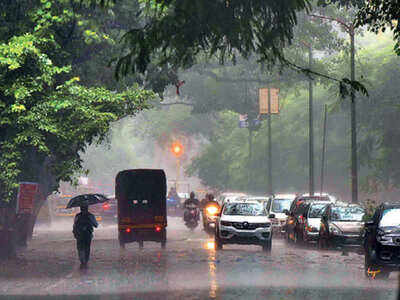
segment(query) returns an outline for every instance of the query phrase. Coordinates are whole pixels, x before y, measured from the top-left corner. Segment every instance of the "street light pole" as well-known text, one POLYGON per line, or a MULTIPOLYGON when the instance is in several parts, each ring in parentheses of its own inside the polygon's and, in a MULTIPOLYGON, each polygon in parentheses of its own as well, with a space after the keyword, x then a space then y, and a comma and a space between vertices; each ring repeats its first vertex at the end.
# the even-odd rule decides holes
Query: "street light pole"
MULTIPOLYGON (((354 89, 355 88, 351 87, 351 167, 352 189, 352 203, 358 203, 358 168, 357 147, 357 143, 356 120, 356 111, 355 94, 354 89)), ((355 57, 354 34, 354 26, 355 25, 351 24, 349 29, 351 49, 351 80, 354 81, 355 79, 355 57)))
MULTIPOLYGON (((309 78, 309 194, 310 196, 314 195, 314 145, 313 124, 313 89, 312 78, 309 78)), ((307 46, 309 46, 309 68, 311 71, 312 63, 312 48, 311 43, 307 46)))
POLYGON ((324 109, 323 130, 323 137, 322 150, 321 169, 321 175, 320 192, 322 196, 324 184, 325 163, 326 142, 326 136, 327 118, 327 104, 325 104, 324 109))
MULTIPOLYGON (((358 161, 357 152, 356 111, 355 92, 353 87, 351 87, 350 95, 351 99, 351 159, 351 181, 352 203, 358 203, 358 161)), ((351 81, 354 82, 355 80, 355 30, 353 22, 349 24, 342 20, 335 18, 324 16, 316 15, 312 14, 311 17, 314 17, 328 20, 339 23, 346 31, 350 36, 350 61, 351 81)))

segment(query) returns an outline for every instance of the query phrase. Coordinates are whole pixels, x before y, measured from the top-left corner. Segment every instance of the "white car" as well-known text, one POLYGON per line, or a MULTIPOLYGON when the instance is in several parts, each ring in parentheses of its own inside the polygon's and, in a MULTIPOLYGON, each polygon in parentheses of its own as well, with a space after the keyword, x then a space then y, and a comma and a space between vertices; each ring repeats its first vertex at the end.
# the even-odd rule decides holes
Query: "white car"
POLYGON ((271 200, 271 201, 268 206, 269 213, 275 215, 275 218, 270 221, 272 221, 273 231, 279 235, 284 234, 284 230, 286 222, 287 215, 284 212, 285 209, 289 211, 291 204, 296 197, 296 194, 276 194, 271 200))
POLYGON ((325 201, 325 202, 321 201, 323 202, 312 202, 307 210, 307 216, 303 229, 303 241, 308 242, 318 242, 321 223, 321 218, 324 212, 326 207, 330 202, 325 201))
POLYGON ((268 215, 264 201, 237 200, 234 202, 226 202, 223 207, 220 215, 217 221, 217 225, 215 233, 215 249, 217 250, 222 249, 224 244, 252 244, 261 245, 264 251, 271 251, 272 241, 272 228, 270 219, 275 217, 272 215, 268 215))

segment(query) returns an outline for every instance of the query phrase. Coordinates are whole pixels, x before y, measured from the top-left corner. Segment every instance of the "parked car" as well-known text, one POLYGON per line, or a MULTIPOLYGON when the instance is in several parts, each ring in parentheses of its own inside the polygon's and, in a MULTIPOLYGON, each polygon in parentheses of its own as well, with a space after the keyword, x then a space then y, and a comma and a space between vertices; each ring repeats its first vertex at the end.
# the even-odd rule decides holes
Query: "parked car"
POLYGON ((305 195, 297 196, 293 201, 290 207, 290 210, 283 210, 287 216, 286 223, 284 229, 286 233, 286 239, 288 243, 294 243, 299 244, 303 243, 303 235, 304 231, 307 212, 309 205, 314 202, 321 202, 332 203, 332 198, 328 195, 322 194, 324 195, 317 195, 311 196, 305 195))
POLYGON ((272 227, 274 234, 280 236, 285 234, 286 215, 283 210, 289 210, 292 202, 296 198, 296 194, 276 194, 270 201, 267 208, 270 214, 274 214, 275 218, 271 219, 272 223, 272 227))
POLYGON ((331 202, 321 202, 313 202, 309 204, 307 210, 306 208, 305 220, 303 228, 303 241, 307 243, 314 242, 318 242, 321 222, 321 218, 327 206, 331 202))
POLYGON ((372 220, 365 223, 365 236, 364 240, 365 260, 365 274, 368 278, 372 277, 383 278, 387 278, 392 271, 399 271, 400 267, 400 203, 396 204, 381 204, 376 210, 372 220))
POLYGON ((321 220, 321 225, 319 235, 319 249, 332 247, 337 248, 355 248, 361 250, 363 239, 362 233, 363 225, 362 219, 365 214, 365 210, 358 205, 342 203, 337 203, 335 204, 329 204, 326 208, 321 220))
POLYGON ((215 233, 215 246, 216 250, 222 249, 224 244, 252 244, 261 245, 264 251, 271 252, 272 242, 272 228, 270 218, 274 218, 274 214, 269 216, 264 203, 260 201, 240 200, 241 201, 226 202, 222 208, 220 215, 217 220, 217 225, 215 233))

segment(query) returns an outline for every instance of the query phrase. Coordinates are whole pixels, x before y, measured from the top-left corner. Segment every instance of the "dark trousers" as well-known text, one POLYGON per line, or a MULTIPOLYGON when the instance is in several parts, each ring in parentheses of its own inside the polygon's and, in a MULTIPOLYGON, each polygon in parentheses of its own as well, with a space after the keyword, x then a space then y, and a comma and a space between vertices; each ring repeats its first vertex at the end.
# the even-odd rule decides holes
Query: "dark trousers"
POLYGON ((90 253, 91 239, 77 239, 77 248, 79 259, 82 265, 83 264, 87 264, 87 261, 88 263, 90 257, 90 253))

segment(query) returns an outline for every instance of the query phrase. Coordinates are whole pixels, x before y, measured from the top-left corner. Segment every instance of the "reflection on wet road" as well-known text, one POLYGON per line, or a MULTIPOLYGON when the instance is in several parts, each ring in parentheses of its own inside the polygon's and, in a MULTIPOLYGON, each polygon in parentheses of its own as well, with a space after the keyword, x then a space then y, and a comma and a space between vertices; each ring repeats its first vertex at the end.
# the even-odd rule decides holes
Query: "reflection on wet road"
POLYGON ((177 218, 169 218, 167 249, 162 250, 159 244, 148 242, 141 251, 137 244, 128 244, 125 250, 120 250, 117 239, 115 226, 103 227, 96 231, 91 260, 87 272, 80 272, 70 225, 59 227, 55 230, 45 229, 37 231, 29 249, 16 260, 4 262, 0 262, 0 295, 5 295, 9 299, 16 299, 21 295, 37 295, 37 299, 58 298, 62 295, 69 295, 68 300, 82 295, 91 296, 84 299, 174 299, 178 298, 193 299, 215 298, 232 299, 378 299, 395 299, 397 290, 397 278, 395 273, 387 280, 369 280, 363 277, 363 256, 352 253, 348 256, 341 256, 341 252, 331 251, 318 251, 314 249, 300 249, 287 246, 284 241, 277 239, 273 241, 272 254, 267 254, 258 246, 228 245, 221 251, 215 251, 213 241, 198 227, 193 234, 186 229, 177 218))

